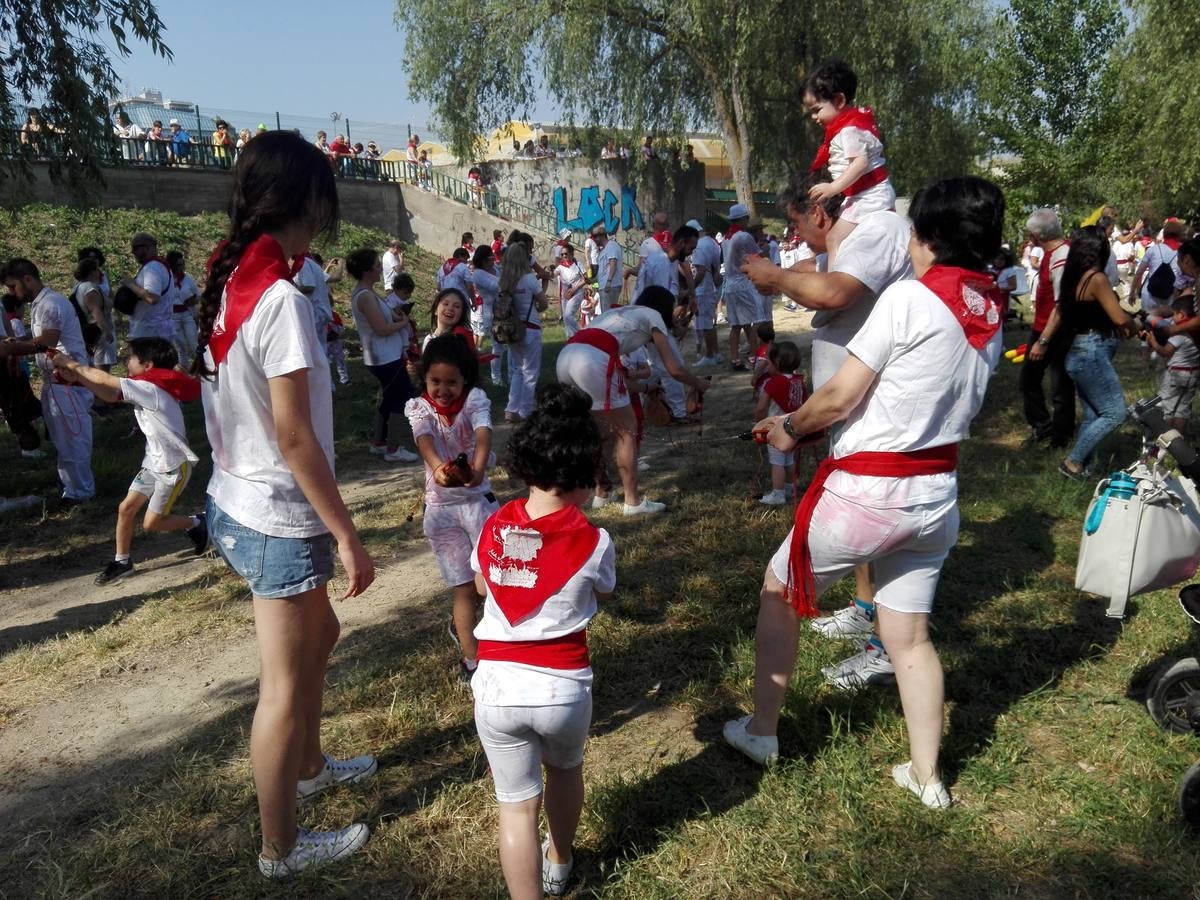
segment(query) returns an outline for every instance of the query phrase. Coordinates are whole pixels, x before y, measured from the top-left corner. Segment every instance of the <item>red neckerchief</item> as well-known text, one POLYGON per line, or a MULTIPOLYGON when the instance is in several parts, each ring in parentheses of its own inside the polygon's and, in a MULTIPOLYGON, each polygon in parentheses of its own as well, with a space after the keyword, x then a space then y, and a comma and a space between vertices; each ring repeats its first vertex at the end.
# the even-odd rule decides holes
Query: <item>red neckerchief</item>
POLYGON ((279 280, 290 281, 303 263, 303 256, 297 257, 296 264, 289 264, 279 243, 271 236, 264 234, 254 240, 243 253, 225 286, 225 296, 222 311, 214 325, 209 344, 215 366, 219 366, 225 359, 241 327, 250 316, 264 293, 279 280))
POLYGON ((1172 237, 1164 237, 1162 243, 1164 244, 1174 251, 1178 251, 1182 243, 1178 238, 1172 237))
POLYGON ((173 270, 169 269, 167 270, 171 273, 174 280, 177 288, 182 288, 184 278, 186 277, 186 273, 180 274, 178 275, 174 274, 173 270))
POLYGON ((767 395, 785 414, 793 412, 802 406, 808 395, 806 383, 804 377, 798 374, 777 374, 767 379, 763 386, 763 390, 767 395))
POLYGON ((446 406, 441 405, 429 395, 428 391, 423 392, 422 397, 435 411, 439 416, 447 420, 448 423, 452 423, 464 407, 469 391, 465 389, 452 403, 446 406))
POLYGON ((830 456, 821 462, 797 508, 789 555, 788 579, 785 597, 800 616, 818 615, 817 598, 809 541, 809 534, 814 512, 823 493, 826 480, 834 471, 845 471, 855 475, 879 477, 909 477, 953 472, 957 466, 957 443, 939 447, 903 452, 858 452, 839 459, 830 456))
POLYGON ((199 399, 201 388, 199 380, 178 370, 153 367, 139 375, 129 376, 131 380, 144 381, 153 384, 166 392, 179 402, 193 402, 199 399))
POLYGON ((577 507, 569 506, 535 520, 530 519, 526 510, 527 499, 521 498, 508 503, 490 517, 481 533, 477 553, 480 570, 494 599, 510 625, 515 625, 561 590, 589 559, 599 543, 599 530, 589 522, 577 507))
POLYGON ((946 305, 962 328, 969 344, 977 350, 982 350, 1001 327, 1002 320, 995 295, 996 287, 994 280, 984 273, 951 266, 934 265, 918 280, 946 305))
POLYGON ((442 265, 442 275, 447 276, 459 265, 464 261, 456 257, 451 257, 442 265))
POLYGON ((669 229, 665 229, 654 234, 653 236, 656 242, 666 251, 670 248, 672 241, 672 234, 669 229))
POLYGON ((730 240, 733 236, 742 231, 745 230, 741 225, 735 223, 731 223, 725 234, 725 239, 726 241, 730 240))
POLYGON ((859 128, 869 132, 877 138, 881 138, 872 110, 865 107, 846 107, 825 129, 824 141, 820 147, 809 171, 818 171, 827 167, 830 159, 830 149, 833 138, 842 130, 849 127, 859 128))

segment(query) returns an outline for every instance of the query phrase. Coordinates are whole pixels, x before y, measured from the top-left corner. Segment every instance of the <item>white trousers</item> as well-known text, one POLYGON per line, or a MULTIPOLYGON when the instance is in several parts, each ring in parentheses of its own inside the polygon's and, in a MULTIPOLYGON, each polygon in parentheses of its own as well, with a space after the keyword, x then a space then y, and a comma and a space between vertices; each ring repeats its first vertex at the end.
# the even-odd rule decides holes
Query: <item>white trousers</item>
POLYGON ((535 328, 527 328, 524 338, 521 342, 508 345, 510 363, 509 368, 511 381, 506 412, 524 417, 529 417, 533 410, 541 363, 542 330, 535 328))
POLYGON ((186 370, 190 368, 197 343, 198 332, 196 320, 192 312, 175 314, 173 318, 174 330, 174 336, 171 342, 178 354, 180 365, 186 370))
POLYGON ((45 382, 42 395, 43 415, 46 426, 57 453, 57 467, 65 498, 76 500, 90 499, 95 493, 95 485, 91 467, 92 441, 92 421, 90 413, 93 396, 89 390, 82 387, 45 382))

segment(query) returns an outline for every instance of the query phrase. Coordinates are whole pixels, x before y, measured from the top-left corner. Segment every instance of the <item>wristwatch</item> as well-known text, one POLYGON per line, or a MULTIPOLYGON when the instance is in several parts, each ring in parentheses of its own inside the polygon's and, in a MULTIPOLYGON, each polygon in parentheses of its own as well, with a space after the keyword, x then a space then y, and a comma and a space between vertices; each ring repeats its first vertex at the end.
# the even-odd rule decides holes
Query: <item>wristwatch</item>
POLYGON ((782 426, 785 433, 793 439, 798 439, 799 435, 793 428, 790 415, 784 415, 782 426))
POLYGON ((1044 347, 1049 347, 1049 341, 1043 338, 1039 337, 1036 342, 1037 345, 1044 347))

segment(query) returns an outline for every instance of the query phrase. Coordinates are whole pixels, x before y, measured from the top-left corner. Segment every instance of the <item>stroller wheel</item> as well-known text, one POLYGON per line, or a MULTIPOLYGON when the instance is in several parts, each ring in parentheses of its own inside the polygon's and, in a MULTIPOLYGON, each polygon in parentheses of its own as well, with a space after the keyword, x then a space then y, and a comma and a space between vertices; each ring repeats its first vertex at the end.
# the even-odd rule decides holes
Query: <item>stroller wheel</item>
POLYGON ((1156 723, 1166 730, 1178 734, 1191 734, 1194 730, 1188 707, 1195 707, 1195 702, 1190 699, 1200 692, 1200 662, 1195 658, 1186 658, 1176 663, 1153 682, 1153 691, 1148 701, 1149 710, 1156 723))
POLYGON ((1195 623, 1200 625, 1200 584, 1188 585, 1181 589, 1178 595, 1179 603, 1186 615, 1195 623))
POLYGON ((1200 763, 1196 763, 1188 770, 1180 782, 1177 792, 1177 804, 1181 817, 1192 827, 1200 828, 1200 763))

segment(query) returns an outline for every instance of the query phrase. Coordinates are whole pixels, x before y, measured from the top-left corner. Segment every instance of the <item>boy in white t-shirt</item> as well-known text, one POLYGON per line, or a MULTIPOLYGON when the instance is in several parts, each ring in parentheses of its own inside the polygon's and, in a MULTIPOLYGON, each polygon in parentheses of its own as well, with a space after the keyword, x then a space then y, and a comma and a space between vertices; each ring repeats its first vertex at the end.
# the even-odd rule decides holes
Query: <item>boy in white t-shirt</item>
POLYGON ((841 194, 845 197, 837 222, 827 238, 827 249, 830 265, 835 260, 838 246, 866 214, 895 209, 896 193, 890 182, 880 133, 871 108, 852 106, 859 81, 853 70, 841 60, 831 59, 824 62, 806 79, 803 90, 803 103, 813 120, 825 128, 824 140, 811 167, 813 173, 828 168, 832 181, 812 186, 809 197, 819 202, 841 194))
POLYGON ((142 525, 147 532, 185 531, 197 556, 204 552, 209 542, 204 514, 189 516, 171 514, 174 506, 186 487, 198 458, 188 446, 180 402, 199 400, 200 382, 177 369, 178 357, 171 344, 162 338, 150 337, 129 340, 128 377, 120 378, 79 363, 64 354, 55 354, 53 363, 63 380, 85 387, 106 402, 124 401, 133 406, 139 428, 146 439, 146 451, 142 464, 118 510, 115 557, 95 579, 96 585, 105 585, 136 571, 130 559, 136 517, 143 507, 149 505, 142 525))
MULTIPOLYGON (((1200 350, 1190 335, 1182 334, 1170 336, 1165 344, 1159 341, 1153 328, 1147 328, 1144 333, 1151 350, 1167 361, 1158 392, 1162 401, 1161 406, 1169 425, 1183 434, 1191 415, 1191 409, 1200 381, 1200 350)), ((1172 305, 1174 312, 1171 324, 1178 325, 1190 319, 1191 299, 1179 299, 1172 305)))

